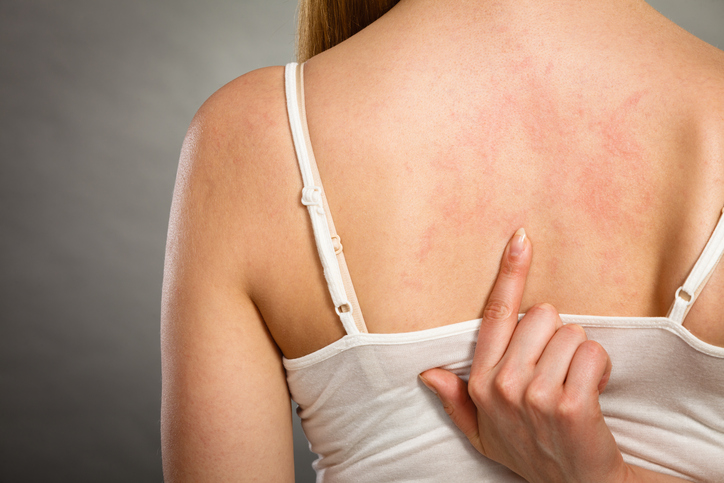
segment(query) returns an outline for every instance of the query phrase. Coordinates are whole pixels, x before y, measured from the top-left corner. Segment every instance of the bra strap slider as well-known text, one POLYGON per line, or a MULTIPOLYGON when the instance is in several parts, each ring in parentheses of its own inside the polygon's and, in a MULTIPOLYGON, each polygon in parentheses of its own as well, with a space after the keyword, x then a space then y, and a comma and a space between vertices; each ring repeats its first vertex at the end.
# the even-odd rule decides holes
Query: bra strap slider
POLYGON ((308 206, 313 206, 317 207, 317 212, 320 214, 324 214, 321 188, 318 186, 307 186, 302 189, 302 196, 301 201, 303 205, 308 206))
POLYGON ((338 255, 343 251, 343 247, 341 243, 341 238, 337 235, 336 235, 331 236, 331 237, 335 251, 335 254, 338 255))
POLYGON ((696 300, 709 278, 724 253, 724 216, 720 216, 716 226, 701 254, 695 263, 684 283, 676 292, 674 301, 667 317, 676 323, 682 325, 687 314, 692 305, 696 300))
POLYGON ((692 304, 693 296, 686 291, 683 286, 678 288, 675 294, 676 299, 682 300, 686 305, 692 304))

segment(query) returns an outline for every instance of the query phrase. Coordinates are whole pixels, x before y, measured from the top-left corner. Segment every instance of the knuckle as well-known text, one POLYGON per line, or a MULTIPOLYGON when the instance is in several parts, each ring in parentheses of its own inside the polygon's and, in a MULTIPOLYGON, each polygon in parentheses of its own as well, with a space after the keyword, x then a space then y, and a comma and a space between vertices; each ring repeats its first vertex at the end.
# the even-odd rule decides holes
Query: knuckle
POLYGON ((517 403, 522 392, 521 381, 519 376, 512 370, 503 368, 499 372, 493 380, 493 389, 498 397, 507 403, 517 403))
POLYGON ((579 345, 578 351, 582 357, 584 357, 589 360, 602 362, 608 360, 608 354, 606 351, 598 342, 590 340, 586 340, 579 345))
POLYGON ((529 311, 534 313, 538 317, 549 319, 556 319, 559 315, 557 309, 552 305, 548 303, 538 303, 533 306, 529 311))
POLYGON ((488 301, 484 309, 483 318, 490 321, 502 321, 508 319, 512 313, 512 310, 509 304, 500 299, 493 299, 488 301))
POLYGON ((511 257, 506 257, 505 261, 501 265, 501 274, 507 277, 513 278, 517 278, 525 275, 525 272, 527 263, 523 257, 517 257, 514 259, 509 258, 511 257))
POLYGON ((573 341, 577 341, 579 344, 587 340, 587 336, 584 329, 580 325, 574 324, 567 324, 558 329, 559 332, 568 339, 573 341))
POLYGON ((542 384, 534 380, 527 389, 524 396, 524 400, 527 406, 539 413, 545 413, 550 412, 553 404, 551 392, 549 389, 542 384))
POLYGON ((566 424, 571 424, 579 420, 583 412, 583 406, 578 398, 567 396, 561 398, 556 406, 555 413, 556 419, 566 424))
POLYGON ((546 324, 550 326, 554 332, 562 325, 557 310, 552 305, 545 303, 537 304, 530 308, 526 314, 526 317, 535 319, 536 326, 542 326, 546 324))
POLYGON ((477 407, 487 407, 489 400, 489 393, 486 389, 484 385, 480 384, 475 384, 469 381, 468 388, 468 394, 473 402, 477 407))

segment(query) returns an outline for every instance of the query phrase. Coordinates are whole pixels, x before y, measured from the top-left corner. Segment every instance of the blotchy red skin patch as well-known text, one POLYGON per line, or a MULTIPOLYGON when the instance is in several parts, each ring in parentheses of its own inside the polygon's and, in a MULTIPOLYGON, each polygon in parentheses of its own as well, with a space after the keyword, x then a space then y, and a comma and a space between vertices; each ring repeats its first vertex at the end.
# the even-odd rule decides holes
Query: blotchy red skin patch
MULTIPOLYGON (((651 207, 655 184, 646 159, 646 150, 640 141, 642 135, 638 130, 647 111, 645 89, 626 94, 615 91, 616 85, 593 93, 583 81, 577 95, 575 81, 561 85, 554 61, 538 65, 533 58, 525 57, 508 65, 509 72, 501 74, 492 73, 487 87, 479 92, 485 102, 471 102, 475 108, 460 102, 440 122, 443 132, 452 133, 452 144, 446 140, 430 147, 429 170, 437 180, 427 202, 439 216, 427 226, 421 227, 420 240, 416 253, 418 261, 425 261, 435 245, 438 236, 451 230, 484 234, 501 226, 523 226, 530 220, 530 207, 545 209, 546 205, 564 210, 571 216, 582 216, 594 236, 608 236, 626 229, 629 238, 643 232, 638 222, 651 207), (466 177, 482 181, 469 188, 466 177), (443 122, 455 126, 454 130, 444 129, 443 122), (518 206, 510 203, 511 199, 521 201, 518 206), (517 79, 510 83, 511 71, 517 79), (501 205, 501 200, 508 200, 506 207, 501 205)), ((602 276, 611 279, 617 271, 615 256, 604 254, 608 268, 602 276)))

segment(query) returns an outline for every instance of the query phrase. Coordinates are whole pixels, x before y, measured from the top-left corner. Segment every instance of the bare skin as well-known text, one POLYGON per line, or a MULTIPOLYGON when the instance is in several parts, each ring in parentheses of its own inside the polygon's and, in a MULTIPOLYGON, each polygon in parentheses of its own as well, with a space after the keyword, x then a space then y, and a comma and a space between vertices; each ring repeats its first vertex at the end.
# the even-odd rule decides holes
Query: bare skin
MULTIPOLYGON (((724 53, 691 36, 639 1, 464 1, 404 0, 360 34, 307 62, 305 81, 309 129, 324 186, 370 333, 414 331, 478 318, 492 289, 505 240, 522 225, 536 242, 536 254, 520 304, 521 312, 544 300, 564 314, 663 316, 711 233, 724 203, 724 53)), ((223 87, 204 104, 191 124, 182 152, 169 229, 162 321, 164 378, 162 420, 165 475, 168 481, 241 479, 285 482, 293 479, 291 417, 281 358, 306 355, 344 336, 325 287, 306 211, 299 202, 301 183, 286 116, 282 67, 253 71, 223 87)), ((724 347, 724 330, 719 315, 724 289, 724 272, 718 268, 686 319, 686 327, 704 341, 724 347)))

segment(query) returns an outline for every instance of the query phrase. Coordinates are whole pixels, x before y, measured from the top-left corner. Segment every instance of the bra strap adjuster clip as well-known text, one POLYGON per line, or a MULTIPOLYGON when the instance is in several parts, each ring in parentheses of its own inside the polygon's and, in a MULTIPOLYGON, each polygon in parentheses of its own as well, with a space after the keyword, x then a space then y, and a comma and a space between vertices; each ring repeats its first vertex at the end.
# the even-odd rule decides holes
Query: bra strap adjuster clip
POLYGON ((302 189, 302 196, 301 201, 303 205, 308 206, 316 206, 318 214, 324 214, 323 204, 322 199, 322 192, 320 186, 307 186, 302 189))

